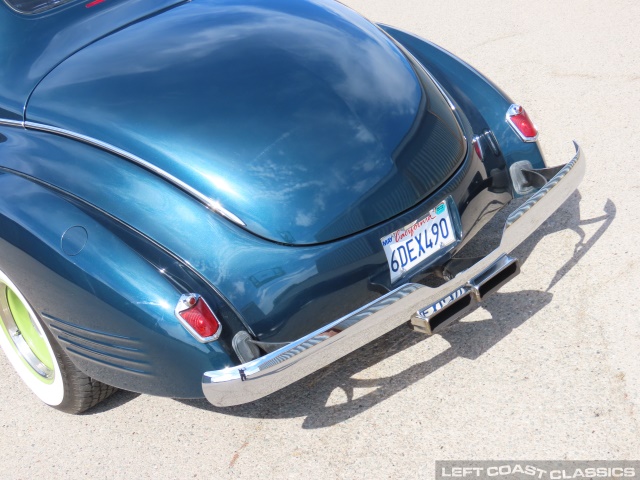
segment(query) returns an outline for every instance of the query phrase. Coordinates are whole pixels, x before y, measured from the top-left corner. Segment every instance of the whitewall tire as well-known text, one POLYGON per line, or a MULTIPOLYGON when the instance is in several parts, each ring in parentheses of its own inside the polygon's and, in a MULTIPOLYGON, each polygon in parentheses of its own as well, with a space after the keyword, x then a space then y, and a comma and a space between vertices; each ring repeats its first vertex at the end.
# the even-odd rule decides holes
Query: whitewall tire
POLYGON ((112 394, 116 389, 90 378, 79 370, 60 346, 20 290, 2 270, 0 270, 0 347, 22 380, 42 402, 67 413, 79 413, 95 405, 112 394))

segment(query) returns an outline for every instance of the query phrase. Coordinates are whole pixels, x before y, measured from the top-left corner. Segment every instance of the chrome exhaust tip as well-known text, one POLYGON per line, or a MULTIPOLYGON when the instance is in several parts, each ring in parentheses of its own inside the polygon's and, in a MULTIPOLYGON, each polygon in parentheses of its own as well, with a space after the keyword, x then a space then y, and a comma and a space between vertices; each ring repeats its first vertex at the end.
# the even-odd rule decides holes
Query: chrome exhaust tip
POLYGON ((481 274, 476 277, 470 282, 480 300, 493 293, 520 273, 520 265, 518 260, 514 258, 505 255, 499 259, 490 267, 481 274))
POLYGON ((507 255, 503 255, 487 269, 472 279, 465 285, 434 303, 421 309, 411 317, 411 323, 413 330, 430 335, 437 334, 455 321, 467 315, 479 306, 479 302, 496 291, 509 281, 520 273, 519 261, 507 255))
POLYGON ((466 315, 478 306, 478 302, 470 288, 464 286, 459 289, 448 296, 433 304, 420 310, 413 315, 411 319, 411 324, 414 330, 429 335, 433 335, 444 329, 450 324, 466 315))

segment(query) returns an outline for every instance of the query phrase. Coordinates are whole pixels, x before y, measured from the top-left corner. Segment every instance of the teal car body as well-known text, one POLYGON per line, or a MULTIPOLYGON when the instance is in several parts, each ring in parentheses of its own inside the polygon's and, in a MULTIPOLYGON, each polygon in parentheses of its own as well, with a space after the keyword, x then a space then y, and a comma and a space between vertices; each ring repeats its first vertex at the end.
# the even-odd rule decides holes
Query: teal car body
POLYGON ((171 397, 202 397, 202 373, 232 368, 275 351, 407 285, 419 284, 452 264, 461 248, 499 209, 523 191, 514 185, 514 166, 525 159, 530 172, 547 168, 536 141, 524 141, 504 117, 513 101, 471 66, 429 42, 390 26, 374 24, 334 0, 138 0, 70 1, 26 12, 30 2, 8 1, 0 4, 0 268, 24 296, 50 336, 81 372, 113 387, 171 397), (428 215, 441 204, 448 208, 447 244, 429 254, 415 243, 387 257, 381 239, 428 215), (204 299, 221 324, 217 340, 204 342, 186 328, 176 312, 181 296, 194 292, 204 299))

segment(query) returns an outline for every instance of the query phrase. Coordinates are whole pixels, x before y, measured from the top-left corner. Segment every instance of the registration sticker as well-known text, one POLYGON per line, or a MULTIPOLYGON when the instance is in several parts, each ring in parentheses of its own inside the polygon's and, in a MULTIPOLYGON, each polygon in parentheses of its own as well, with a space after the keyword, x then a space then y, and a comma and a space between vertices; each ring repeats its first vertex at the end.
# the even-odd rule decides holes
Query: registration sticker
POLYGON ((394 232, 381 238, 381 242, 387 258, 392 282, 398 279, 406 272, 415 267, 445 248, 455 242, 456 238, 447 202, 443 201, 433 209, 425 216, 394 232))

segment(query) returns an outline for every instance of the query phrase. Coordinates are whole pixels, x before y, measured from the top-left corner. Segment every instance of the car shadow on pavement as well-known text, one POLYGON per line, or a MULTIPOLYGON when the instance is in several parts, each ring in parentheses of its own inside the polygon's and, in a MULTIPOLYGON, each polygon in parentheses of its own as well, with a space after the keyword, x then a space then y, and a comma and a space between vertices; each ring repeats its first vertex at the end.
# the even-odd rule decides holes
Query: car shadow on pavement
POLYGON ((412 331, 409 327, 400 327, 334 363, 275 394, 250 404, 224 408, 213 407, 205 400, 180 400, 185 404, 228 415, 262 418, 286 418, 305 417, 303 428, 322 428, 334 425, 353 417, 378 404, 419 381, 458 358, 475 360, 549 303, 553 296, 550 292, 526 291, 511 293, 495 293, 484 306, 492 314, 493 320, 456 323, 440 334, 450 345, 447 349, 425 361, 413 364, 398 374, 374 379, 359 379, 353 377, 379 362, 429 339, 423 334, 412 331), (329 398, 337 387, 343 390, 346 402, 328 406, 329 398), (504 304, 513 306, 508 317, 495 317, 492 312, 494 305, 504 312, 504 304), (354 392, 360 389, 367 389, 372 391, 355 398, 354 392), (524 302, 527 308, 520 308, 524 302))
POLYGON ((546 236, 567 229, 574 231, 578 237, 572 257, 557 270, 545 291, 527 290, 504 293, 498 291, 481 304, 492 315, 490 320, 456 323, 440 334, 450 346, 426 361, 413 364, 398 374, 372 379, 359 379, 353 377, 379 362, 429 339, 422 334, 400 327, 319 371, 272 395, 249 404, 225 408, 214 407, 205 400, 179 400, 184 404, 227 415, 261 418, 287 418, 304 417, 303 428, 311 429, 332 426, 355 416, 406 389, 456 359, 476 360, 509 334, 549 304, 554 296, 550 291, 586 254, 608 229, 616 217, 616 206, 608 199, 603 207, 604 215, 590 219, 580 220, 580 193, 575 193, 562 207, 513 253, 524 263, 540 240, 546 236), (335 389, 340 389, 345 393, 338 396, 347 400, 337 404, 330 399, 335 389), (583 226, 599 224, 596 232, 586 235, 583 226), (357 389, 367 389, 371 391, 361 396, 354 395, 357 389))

